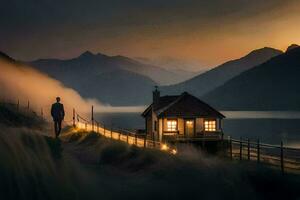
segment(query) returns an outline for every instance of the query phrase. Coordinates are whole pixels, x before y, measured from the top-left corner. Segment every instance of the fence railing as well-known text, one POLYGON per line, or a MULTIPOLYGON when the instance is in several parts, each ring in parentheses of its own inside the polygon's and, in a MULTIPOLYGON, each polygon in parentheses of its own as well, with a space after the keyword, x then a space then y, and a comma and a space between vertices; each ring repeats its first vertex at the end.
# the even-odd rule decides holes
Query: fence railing
POLYGON ((262 143, 258 140, 254 141, 247 139, 240 138, 239 140, 230 138, 227 139, 228 143, 228 154, 231 159, 246 160, 251 161, 255 161, 258 163, 267 164, 275 167, 279 167, 283 173, 289 171, 294 171, 300 173, 300 149, 296 148, 284 147, 282 141, 280 145, 274 145, 262 143))
POLYGON ((125 142, 130 145, 134 145, 138 147, 157 149, 161 150, 166 151, 172 154, 176 154, 177 152, 176 146, 169 144, 156 141, 149 139, 148 139, 146 134, 138 134, 135 132, 129 130, 118 128, 108 127, 94 119, 93 114, 93 107, 92 110, 91 120, 89 120, 83 117, 74 110, 73 111, 73 126, 83 130, 90 131, 97 133, 108 138, 125 142))

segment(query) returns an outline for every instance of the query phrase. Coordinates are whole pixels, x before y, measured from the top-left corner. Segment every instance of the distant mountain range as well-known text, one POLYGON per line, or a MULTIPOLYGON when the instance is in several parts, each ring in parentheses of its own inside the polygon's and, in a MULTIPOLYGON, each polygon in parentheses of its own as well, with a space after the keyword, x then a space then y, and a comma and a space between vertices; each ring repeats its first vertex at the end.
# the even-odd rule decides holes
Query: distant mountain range
MULTIPOLYGON (((185 91, 201 98, 219 109, 226 110, 300 110, 300 47, 297 45, 291 45, 284 54, 282 51, 271 48, 264 48, 253 51, 247 55, 239 59, 227 62, 213 69, 184 82, 168 86, 160 87, 161 93, 172 94, 178 94, 185 91)), ((121 106, 136 105, 145 105, 151 102, 153 86, 158 83, 149 77, 149 74, 163 73, 164 69, 154 67, 150 65, 146 65, 126 57, 118 56, 112 57, 100 54, 94 54, 86 52, 78 57, 70 60, 42 59, 27 63, 37 69, 60 81, 67 86, 77 90, 83 97, 95 98, 104 103, 121 106)), ((5 54, 1 53, 0 57, 7 59, 12 59, 5 54)))
POLYGON ((239 59, 233 60, 225 63, 210 70, 191 79, 178 84, 173 85, 164 87, 160 87, 163 93, 172 94, 178 94, 186 91, 200 97, 208 92, 209 92, 222 85, 227 81, 243 72, 263 63, 273 57, 279 55, 283 53, 282 51, 271 48, 265 48, 255 50, 251 52, 247 55, 239 59))
POLYGON ((33 61, 28 63, 46 72, 51 75, 58 75, 67 69, 78 70, 82 70, 82 68, 85 68, 87 72, 93 72, 98 74, 120 70, 124 70, 145 76, 153 80, 156 84, 161 85, 167 85, 176 83, 187 79, 193 76, 189 73, 175 70, 168 70, 157 66, 144 63, 138 61, 127 57, 121 56, 108 56, 100 53, 96 54, 87 51, 82 54, 79 57, 67 60, 49 59, 42 59, 33 61))
POLYGON ((104 103, 121 106, 128 105, 143 105, 151 102, 151 91, 155 85, 168 84, 182 80, 183 75, 179 72, 171 71, 153 65, 145 64, 123 56, 109 56, 101 54, 94 54, 88 51, 75 58, 67 60, 51 59, 41 59, 26 63, 60 81, 67 86, 77 90, 82 96, 90 98, 95 98, 104 103))
POLYGON ((277 56, 260 65, 246 71, 230 80, 223 85, 205 95, 203 98, 210 103, 220 109, 231 110, 300 110, 300 48, 294 45, 289 47, 286 53, 277 56))
POLYGON ((201 67, 199 63, 193 62, 189 62, 178 59, 166 58, 158 58, 154 59, 139 57, 134 58, 134 59, 142 63, 148 64, 149 65, 158 66, 181 76, 177 77, 179 78, 173 79, 167 84, 164 85, 176 84, 186 80, 188 80, 206 71, 207 71, 207 69, 202 67, 202 69, 198 68, 201 67))
POLYGON ((121 106, 130 105, 143 105, 151 101, 151 92, 153 88, 157 83, 150 78, 141 73, 159 73, 159 69, 155 69, 154 72, 151 71, 152 66, 148 66, 140 65, 136 62, 128 58, 119 56, 112 57, 100 54, 93 54, 90 52, 86 52, 77 57, 69 60, 47 59, 42 59, 30 62, 28 64, 56 79, 60 81, 65 85, 74 89, 80 93, 83 97, 99 99, 102 103, 121 106))

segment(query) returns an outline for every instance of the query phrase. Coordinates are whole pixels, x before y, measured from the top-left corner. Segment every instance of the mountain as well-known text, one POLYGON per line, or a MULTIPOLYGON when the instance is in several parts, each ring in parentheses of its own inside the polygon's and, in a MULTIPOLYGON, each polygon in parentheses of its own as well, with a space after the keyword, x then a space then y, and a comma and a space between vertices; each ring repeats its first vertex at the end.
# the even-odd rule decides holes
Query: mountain
POLYGON ((293 44, 289 46, 286 51, 287 52, 291 50, 299 47, 299 45, 295 44, 293 44))
POLYGON ((124 70, 118 70, 114 71, 111 71, 86 77, 87 79, 79 80, 77 84, 72 84, 77 91, 84 97, 95 98, 99 100, 103 103, 119 106, 139 105, 143 105, 146 103, 150 103, 152 99, 152 92, 153 88, 156 83, 147 77, 128 71, 124 70))
POLYGON ((99 54, 94 54, 88 51, 80 55, 79 57, 67 60, 51 59, 42 59, 30 62, 30 64, 50 74, 51 75, 58 76, 60 75, 56 73, 61 73, 66 70, 70 71, 77 70, 81 70, 85 69, 86 73, 98 73, 96 74, 117 70, 125 70, 140 74, 140 75, 147 76, 155 82, 160 85, 166 85, 174 83, 178 81, 183 75, 177 72, 172 72, 154 65, 146 64, 142 63, 130 58, 122 56, 109 56, 98 53, 99 54))
POLYGON ((255 50, 251 52, 247 55, 239 59, 230 61, 210 70, 191 79, 181 83, 165 87, 161 87, 162 92, 170 94, 178 94, 186 91, 194 95, 199 97, 223 84, 227 81, 243 72, 256 66, 263 63, 273 57, 279 55, 283 53, 282 51, 271 48, 266 47, 261 49, 255 50))
POLYGON ((266 62, 247 71, 232 79, 216 89, 210 92, 203 97, 206 101, 220 109, 231 110, 300 110, 300 53, 300 47, 289 50, 283 54, 275 57, 266 62))
POLYGON ((15 62, 15 60, 6 54, 0 51, 0 58, 6 60, 13 62, 15 62))
POLYGON ((153 59, 141 57, 134 58, 140 62, 150 65, 157 66, 159 66, 178 75, 175 77, 170 81, 168 81, 168 84, 174 84, 182 82, 191 79, 191 78, 200 74, 208 70, 204 68, 200 70, 199 69, 199 65, 202 66, 198 63, 194 62, 189 62, 178 59, 170 58, 159 58, 153 59))
MULTIPOLYGON (((121 106, 134 105, 143 105, 151 101, 151 92, 153 88, 157 83, 142 73, 142 72, 146 73, 151 70, 149 66, 140 65, 135 61, 125 57, 117 56, 112 57, 101 54, 94 54, 90 52, 85 52, 78 57, 70 60, 48 59, 42 59, 30 62, 28 64, 56 79, 60 81, 65 85, 76 90, 84 97, 97 99, 104 103, 108 104, 121 106)), ((159 69, 152 73, 158 73, 159 69)))

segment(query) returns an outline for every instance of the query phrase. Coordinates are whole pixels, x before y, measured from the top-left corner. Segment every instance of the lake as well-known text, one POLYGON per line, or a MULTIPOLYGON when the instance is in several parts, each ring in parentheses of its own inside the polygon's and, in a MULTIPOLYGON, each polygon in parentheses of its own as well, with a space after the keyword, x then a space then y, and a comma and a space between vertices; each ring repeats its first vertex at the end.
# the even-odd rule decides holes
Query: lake
MULTIPOLYGON (((296 147, 300 147, 300 112, 278 111, 221 111, 226 117, 223 123, 223 130, 226 136, 231 136, 234 138, 248 138, 252 140, 256 140, 259 138, 262 142, 266 143, 279 144, 281 140, 286 145, 296 147)), ((144 119, 142 118, 141 113, 126 113, 99 113, 95 115, 95 118, 108 126, 120 127, 128 129, 144 129, 145 125, 144 119)))

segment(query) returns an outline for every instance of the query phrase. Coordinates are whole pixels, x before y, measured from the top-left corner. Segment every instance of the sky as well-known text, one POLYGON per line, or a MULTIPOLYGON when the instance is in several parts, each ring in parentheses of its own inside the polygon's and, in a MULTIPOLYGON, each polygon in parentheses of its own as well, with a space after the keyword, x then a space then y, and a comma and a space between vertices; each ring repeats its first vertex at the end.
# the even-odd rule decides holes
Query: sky
POLYGON ((97 53, 99 52, 110 55, 121 55, 133 57, 156 59, 171 59, 190 62, 199 63, 199 68, 216 65, 226 61, 241 57, 254 49, 261 48, 267 46, 283 50, 293 43, 300 43, 300 0, 294 0, 179 0, 87 0, 83 1, 73 0, 1 0, 0 13, 0 50, 17 59, 24 60, 33 60, 39 58, 72 58, 87 50, 97 53))

